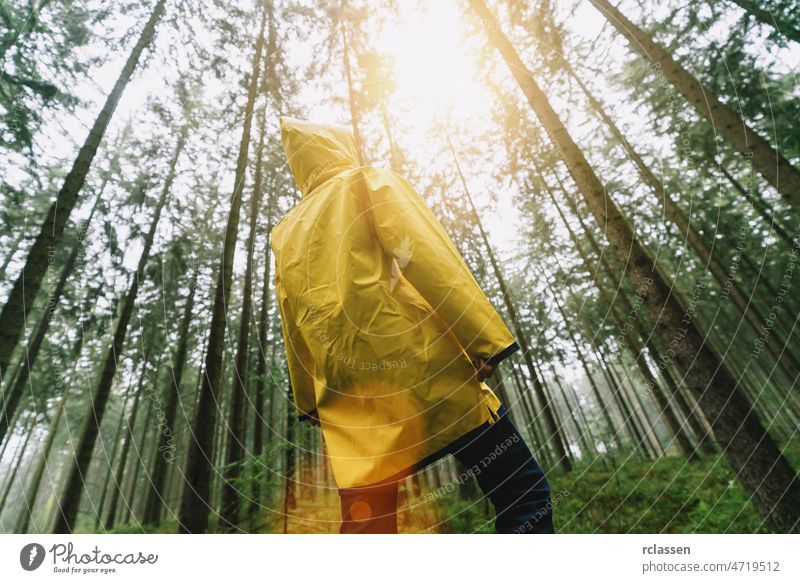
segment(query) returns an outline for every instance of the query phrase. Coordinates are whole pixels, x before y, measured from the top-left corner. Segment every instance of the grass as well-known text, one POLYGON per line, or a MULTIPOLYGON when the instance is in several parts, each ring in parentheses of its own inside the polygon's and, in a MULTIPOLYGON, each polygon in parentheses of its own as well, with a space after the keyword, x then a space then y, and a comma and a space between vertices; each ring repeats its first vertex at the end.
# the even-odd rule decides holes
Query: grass
MULTIPOLYGON (((716 456, 690 462, 678 457, 667 457, 652 461, 633 458, 617 460, 617 469, 603 468, 596 462, 590 466, 578 467, 569 474, 556 474, 549 477, 552 492, 555 529, 561 533, 750 533, 767 532, 749 499, 739 484, 724 457, 716 456)), ((440 514, 445 517, 440 531, 465 533, 474 532, 491 532, 491 511, 483 504, 475 504, 452 496, 442 503, 440 514)), ((784 452, 795 468, 800 464, 800 440, 795 440, 784 452)))
MULTIPOLYGON (((666 457, 655 460, 628 458, 606 459, 606 468, 599 459, 590 464, 579 465, 569 474, 552 473, 548 477, 552 492, 554 522, 558 533, 753 533, 766 532, 756 511, 722 455, 689 462, 680 457, 666 457)), ((432 501, 421 498, 404 500, 398 515, 399 532, 478 533, 493 533, 493 512, 487 500, 482 498, 465 499, 455 490, 432 501)), ((289 532, 338 532, 339 507, 334 491, 325 490, 326 496, 303 491, 287 525, 289 532)), ((112 533, 168 533, 177 531, 175 521, 169 521, 156 526, 131 524, 118 527, 112 533)), ((787 445, 784 452, 794 467, 800 466, 800 438, 787 445)), ((262 532, 283 532, 283 520, 270 512, 263 525, 262 532)), ((274 484, 269 493, 270 507, 280 511, 279 494, 274 484)))

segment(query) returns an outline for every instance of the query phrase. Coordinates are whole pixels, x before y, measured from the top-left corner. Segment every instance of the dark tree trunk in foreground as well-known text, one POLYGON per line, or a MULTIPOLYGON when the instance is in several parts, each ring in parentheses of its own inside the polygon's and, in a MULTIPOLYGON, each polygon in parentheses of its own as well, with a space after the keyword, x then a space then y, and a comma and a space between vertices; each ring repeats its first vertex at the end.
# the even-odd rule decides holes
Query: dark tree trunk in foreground
POLYGON ((254 53, 247 102, 235 175, 235 180, 215 292, 206 358, 201 387, 189 442, 184 477, 184 489, 178 519, 181 533, 201 533, 207 530, 210 508, 210 486, 214 453, 214 438, 217 421, 216 413, 222 380, 222 358, 224 349, 227 308, 232 285, 233 265, 248 156, 251 124, 258 84, 267 12, 264 8, 254 53))
POLYGON ((89 468, 93 451, 99 432, 120 358, 123 352, 129 324, 152 247, 163 208, 166 202, 175 174, 176 165, 184 144, 185 135, 180 137, 170 164, 170 168, 156 205, 149 230, 145 237, 143 250, 129 289, 125 298, 115 330, 112 344, 106 354, 103 367, 95 388, 92 394, 90 406, 80 431, 74 454, 68 458, 67 467, 63 481, 63 489, 59 498, 59 510, 53 529, 53 533, 71 533, 74 526, 85 484, 84 477, 89 468))
POLYGON ((153 40, 157 25, 163 14, 166 0, 158 0, 153 11, 93 126, 45 219, 38 235, 29 251, 24 268, 18 277, 0 314, 0 377, 5 374, 11 356, 23 333, 26 319, 40 288, 45 273, 48 267, 48 255, 56 250, 62 238, 65 226, 78 200, 78 196, 89 172, 94 158, 117 105, 136 67, 143 52, 153 40))
POLYGON ((590 0, 623 37, 627 39, 632 49, 654 64, 658 71, 715 129, 731 146, 752 163, 753 167, 781 194, 796 212, 800 212, 800 172, 781 154, 756 132, 729 106, 721 102, 717 95, 701 83, 659 45, 655 43, 649 34, 634 24, 606 0, 590 0))
POLYGON ((295 478, 296 460, 295 444, 296 424, 297 423, 295 410, 291 405, 293 398, 291 386, 288 390, 288 404, 286 418, 286 443, 284 461, 284 485, 283 508, 283 530, 284 534, 288 533, 288 528, 289 512, 296 508, 296 482, 295 478))
POLYGON ((637 294, 646 306, 665 345, 670 348, 669 358, 675 362, 708 418, 737 477, 769 528, 778 532, 796 532, 800 526, 800 482, 796 473, 768 434, 734 379, 705 343, 702 335, 695 326, 691 315, 679 302, 668 283, 611 198, 532 76, 482 0, 470 0, 470 4, 484 22, 491 43, 500 53, 550 138, 560 150, 562 158, 597 223, 602 225, 614 252, 621 260, 637 294))

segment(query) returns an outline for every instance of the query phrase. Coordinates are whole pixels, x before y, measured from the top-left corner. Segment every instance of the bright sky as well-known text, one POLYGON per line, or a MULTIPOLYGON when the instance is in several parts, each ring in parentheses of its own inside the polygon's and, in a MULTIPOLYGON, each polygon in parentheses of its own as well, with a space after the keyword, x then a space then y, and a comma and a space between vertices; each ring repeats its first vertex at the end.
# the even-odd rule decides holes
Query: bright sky
MULTIPOLYGON (((493 97, 480 81, 473 58, 464 42, 463 6, 455 0, 445 0, 424 4, 416 0, 398 0, 399 17, 386 19, 382 30, 373 37, 371 49, 393 60, 396 89, 389 99, 390 114, 396 124, 393 128, 394 136, 405 156, 417 164, 423 164, 445 146, 445 136, 431 131, 449 118, 448 126, 457 149, 469 144, 468 127, 476 136, 491 126, 491 110, 493 97), (432 137, 441 141, 432 144, 432 137)), ((517 220, 509 194, 495 192, 500 202, 483 219, 498 248, 510 248, 518 229, 513 227, 517 220)), ((329 101, 322 101, 317 94, 308 96, 309 117, 323 121, 347 121, 350 112, 332 109, 329 101)), ((486 201, 484 185, 490 181, 491 165, 480 168, 466 168, 467 177, 478 205, 486 201)), ((388 165, 388 160, 369 160, 376 165, 388 165)), ((437 164, 453 166, 449 157, 437 164)), ((355 63, 355 54, 350 59, 355 63)))
POLYGON ((397 21, 392 20, 377 39, 375 50, 394 58, 397 84, 396 100, 404 101, 411 100, 421 104, 420 116, 437 115, 439 110, 453 108, 461 118, 485 113, 488 109, 488 94, 477 80, 473 62, 466 54, 462 42, 464 27, 462 20, 462 10, 454 0, 441 0, 427 5, 427 11, 420 14, 418 1, 406 0, 399 3, 403 18, 397 21))

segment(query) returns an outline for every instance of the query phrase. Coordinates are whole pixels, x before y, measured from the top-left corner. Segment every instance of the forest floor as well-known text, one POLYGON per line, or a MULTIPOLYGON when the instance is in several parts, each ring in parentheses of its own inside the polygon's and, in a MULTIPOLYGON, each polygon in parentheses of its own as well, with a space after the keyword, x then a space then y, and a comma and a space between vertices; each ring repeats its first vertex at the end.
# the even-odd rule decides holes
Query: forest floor
MULTIPOLYGON (((595 460, 591 465, 577 466, 570 474, 553 474, 548 477, 551 486, 555 529, 560 533, 749 533, 766 532, 756 511, 722 455, 690 462, 678 456, 649 460, 638 458, 608 458, 608 467, 602 467, 602 460, 595 460)), ((449 518, 443 521, 441 532, 491 532, 491 511, 483 505, 472 505, 454 498, 442 506, 443 514, 449 518)), ((795 439, 783 449, 795 469, 800 466, 800 439, 795 439)))
MULTIPOLYGON (((764 532, 761 520, 731 471, 723 456, 719 455, 691 462, 676 456, 650 460, 633 457, 606 458, 587 465, 578 466, 569 474, 552 474, 550 478, 556 530, 562 533, 745 533, 764 532)), ((416 497, 402 489, 398 515, 398 530, 402 533, 493 533, 493 511, 487 500, 480 497, 465 500, 455 488, 438 496, 426 491, 416 497)), ((270 532, 297 532, 336 533, 339 525, 339 502, 335 490, 327 490, 326 496, 299 496, 297 507, 289 513, 285 531, 283 520, 270 532)), ((788 445, 784 451, 795 467, 800 467, 800 438, 788 445)))
MULTIPOLYGON (((676 456, 650 460, 633 457, 604 458, 576 468, 569 474, 552 473, 548 478, 551 486, 555 527, 559 533, 747 533, 764 532, 759 517, 722 456, 718 455, 691 462, 676 456)), ((416 495, 401 486, 398 516, 399 533, 493 533, 493 512, 488 500, 479 495, 467 500, 458 488, 440 488, 437 495, 424 491, 416 495)), ((282 505, 272 504, 270 512, 256 532, 271 533, 337 533, 340 521, 339 498, 334 488, 301 488, 294 506, 285 513, 282 505)), ((113 532, 174 532, 174 524, 165 523, 155 529, 131 525, 118 528, 113 532)), ((786 446, 785 453, 795 467, 800 466, 800 438, 786 446)))

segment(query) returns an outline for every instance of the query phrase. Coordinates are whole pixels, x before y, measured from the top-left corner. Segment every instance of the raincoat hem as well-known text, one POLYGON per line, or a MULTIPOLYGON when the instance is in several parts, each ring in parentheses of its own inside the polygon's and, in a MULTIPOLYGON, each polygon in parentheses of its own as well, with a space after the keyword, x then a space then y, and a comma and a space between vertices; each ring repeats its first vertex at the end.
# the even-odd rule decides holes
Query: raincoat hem
POLYGON ((476 437, 504 415, 508 414, 507 409, 501 404, 499 408, 491 420, 484 422, 468 431, 441 448, 405 469, 379 481, 365 485, 352 486, 337 488, 339 492, 347 492, 351 491, 356 492, 368 488, 389 484, 400 481, 413 475, 423 470, 431 464, 459 450, 463 445, 468 443, 476 437))

